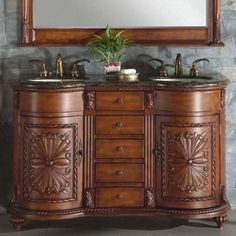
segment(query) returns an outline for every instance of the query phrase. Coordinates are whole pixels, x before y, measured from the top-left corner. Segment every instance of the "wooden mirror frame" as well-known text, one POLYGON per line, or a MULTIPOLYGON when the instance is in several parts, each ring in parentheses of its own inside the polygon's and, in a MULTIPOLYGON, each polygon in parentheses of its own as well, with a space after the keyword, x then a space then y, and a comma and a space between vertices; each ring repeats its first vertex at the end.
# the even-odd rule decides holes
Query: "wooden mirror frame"
MULTIPOLYGON (((220 26, 221 26, 221 0, 209 0, 208 27, 184 27, 158 28, 152 29, 148 28, 136 29, 126 29, 123 36, 140 44, 147 45, 194 45, 217 46, 222 46, 220 26)), ((103 32, 103 29, 98 29, 62 28, 33 28, 33 0, 22 0, 22 35, 21 46, 32 46, 49 45, 47 46, 64 45, 68 46, 71 45, 83 45, 90 40, 92 35, 95 33, 99 34, 103 32)), ((121 29, 117 29, 118 32, 121 29)))

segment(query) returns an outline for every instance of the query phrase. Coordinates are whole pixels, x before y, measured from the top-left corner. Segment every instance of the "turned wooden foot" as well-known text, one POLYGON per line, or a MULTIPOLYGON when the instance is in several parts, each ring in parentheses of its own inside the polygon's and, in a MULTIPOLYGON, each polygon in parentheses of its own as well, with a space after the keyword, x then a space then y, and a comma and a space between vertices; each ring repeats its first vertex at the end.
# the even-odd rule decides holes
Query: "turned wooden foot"
POLYGON ((227 223, 229 219, 228 215, 224 215, 214 218, 214 220, 217 224, 217 227, 222 229, 225 223, 227 223))
POLYGON ((11 218, 11 222, 17 231, 20 231, 21 228, 25 220, 23 220, 25 219, 17 216, 12 216, 11 218))

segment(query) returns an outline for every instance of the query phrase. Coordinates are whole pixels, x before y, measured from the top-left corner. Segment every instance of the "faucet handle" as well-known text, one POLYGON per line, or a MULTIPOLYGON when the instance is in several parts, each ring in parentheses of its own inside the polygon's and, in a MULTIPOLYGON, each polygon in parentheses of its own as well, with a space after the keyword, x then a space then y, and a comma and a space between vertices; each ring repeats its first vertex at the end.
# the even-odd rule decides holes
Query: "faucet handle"
POLYGON ((162 60, 158 58, 153 58, 149 60, 149 62, 154 61, 156 61, 160 63, 161 64, 160 71, 159 73, 160 77, 168 77, 168 72, 166 68, 166 66, 163 60, 162 60))
POLYGON ((79 74, 78 66, 77 65, 82 62, 91 62, 89 60, 85 59, 81 59, 74 61, 72 64, 71 72, 70 72, 72 77, 74 77, 78 78, 80 73, 79 74))
POLYGON ((201 58, 196 60, 192 63, 192 67, 190 71, 190 76, 193 77, 199 77, 199 71, 197 65, 198 63, 204 61, 209 63, 209 60, 206 58, 201 58))
POLYGON ((36 64, 40 64, 40 68, 39 73, 40 77, 47 77, 48 75, 47 67, 45 62, 41 60, 37 59, 32 59, 28 61, 29 63, 36 64))

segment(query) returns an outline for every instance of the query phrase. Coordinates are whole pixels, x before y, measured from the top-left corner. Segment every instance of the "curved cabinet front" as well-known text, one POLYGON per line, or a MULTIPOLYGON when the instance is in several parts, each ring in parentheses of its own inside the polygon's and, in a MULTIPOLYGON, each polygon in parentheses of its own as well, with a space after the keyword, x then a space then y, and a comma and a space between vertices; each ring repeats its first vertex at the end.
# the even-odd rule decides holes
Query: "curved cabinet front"
MULTIPOLYGON (((20 214, 24 214, 30 218, 32 217, 36 218, 42 215, 57 219, 61 217, 64 210, 69 210, 83 207, 82 191, 83 155, 83 104, 81 91, 64 93, 65 91, 56 90, 48 91, 38 89, 37 91, 17 91, 16 94, 19 106, 14 109, 15 128, 14 131, 14 174, 13 172, 15 190, 9 211, 18 209, 20 214), (61 106, 62 102, 65 105, 61 106)), ((69 216, 64 211, 64 218, 69 216)))
POLYGON ((228 219, 229 206, 225 194, 224 133, 225 127, 225 86, 213 87, 170 88, 148 86, 142 87, 137 85, 121 87, 99 87, 75 88, 35 89, 24 87, 15 87, 14 94, 14 123, 13 196, 8 210, 12 217, 12 221, 18 230, 25 218, 44 220, 55 220, 85 216, 128 216, 165 214, 181 218, 214 218, 220 228, 228 219))

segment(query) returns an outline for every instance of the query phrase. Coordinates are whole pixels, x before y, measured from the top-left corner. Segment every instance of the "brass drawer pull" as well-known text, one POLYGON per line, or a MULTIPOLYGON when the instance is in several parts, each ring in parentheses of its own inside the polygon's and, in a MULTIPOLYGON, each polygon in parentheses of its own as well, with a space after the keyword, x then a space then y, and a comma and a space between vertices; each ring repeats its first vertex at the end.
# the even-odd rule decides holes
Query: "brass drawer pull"
POLYGON ((120 170, 118 170, 117 172, 116 170, 116 175, 119 176, 123 176, 124 175, 124 171, 120 170))
POLYGON ((116 149, 117 152, 123 152, 124 150, 125 149, 121 146, 117 146, 116 149))
POLYGON ((116 197, 116 199, 122 200, 124 198, 123 194, 117 194, 116 197))
POLYGON ((118 98, 116 101, 117 104, 123 104, 124 103, 124 99, 122 98, 118 98))
POLYGON ((123 122, 117 122, 115 125, 116 127, 121 128, 124 126, 123 122))

